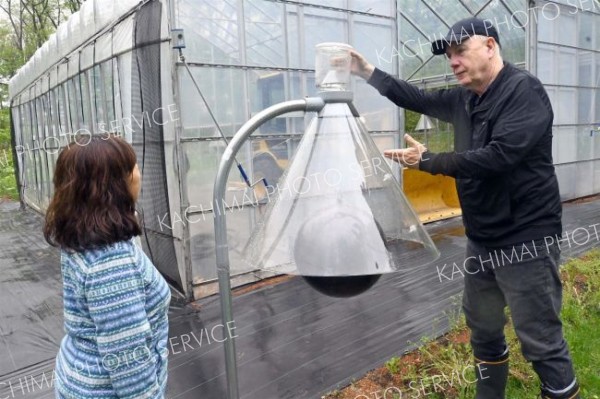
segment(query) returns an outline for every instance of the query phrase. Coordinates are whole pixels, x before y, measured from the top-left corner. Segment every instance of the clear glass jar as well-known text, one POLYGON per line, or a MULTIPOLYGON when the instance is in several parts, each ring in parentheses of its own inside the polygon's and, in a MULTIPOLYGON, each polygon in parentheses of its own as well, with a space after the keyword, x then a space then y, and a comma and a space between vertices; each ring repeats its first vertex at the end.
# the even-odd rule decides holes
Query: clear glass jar
POLYGON ((346 90, 350 80, 351 56, 349 51, 354 47, 344 43, 327 42, 318 44, 316 46, 315 80, 317 88, 324 91, 341 90, 346 90))

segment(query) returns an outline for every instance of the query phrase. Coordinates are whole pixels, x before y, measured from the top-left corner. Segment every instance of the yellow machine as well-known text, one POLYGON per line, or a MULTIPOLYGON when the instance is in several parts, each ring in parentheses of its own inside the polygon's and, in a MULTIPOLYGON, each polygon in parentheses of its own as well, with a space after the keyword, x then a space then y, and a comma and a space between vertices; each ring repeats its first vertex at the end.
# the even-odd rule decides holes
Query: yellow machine
POLYGON ((403 169, 402 184, 404 193, 419 216, 421 222, 426 223, 449 218, 461 215, 461 210, 455 184, 455 179, 451 177, 439 175, 432 175, 428 173, 417 170, 409 169, 403 169))

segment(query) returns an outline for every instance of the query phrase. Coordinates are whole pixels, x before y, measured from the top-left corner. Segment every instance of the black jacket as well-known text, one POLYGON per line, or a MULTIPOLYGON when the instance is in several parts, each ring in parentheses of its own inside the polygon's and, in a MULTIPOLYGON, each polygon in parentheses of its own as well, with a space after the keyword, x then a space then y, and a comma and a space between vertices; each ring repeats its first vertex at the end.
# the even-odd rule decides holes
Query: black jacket
POLYGON ((505 63, 502 70, 481 98, 469 90, 463 87, 427 92, 376 69, 368 82, 398 106, 453 123, 454 129, 454 152, 442 153, 424 152, 419 168, 432 174, 441 174, 455 177, 467 237, 489 246, 504 246, 561 234, 562 230, 561 217, 562 211, 559 190, 552 159, 552 131, 553 113, 549 99, 540 81, 527 72, 505 63))

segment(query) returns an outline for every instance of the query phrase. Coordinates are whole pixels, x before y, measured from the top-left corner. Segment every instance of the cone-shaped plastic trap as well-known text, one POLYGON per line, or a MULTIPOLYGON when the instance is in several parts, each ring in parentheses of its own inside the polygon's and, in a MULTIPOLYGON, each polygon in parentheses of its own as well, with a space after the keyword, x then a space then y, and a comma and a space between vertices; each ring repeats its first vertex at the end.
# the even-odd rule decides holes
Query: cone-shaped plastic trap
POLYGON ((297 153, 276 187, 270 187, 265 217, 254 232, 246 249, 245 258, 252 267, 277 274, 298 274, 304 276, 309 284, 323 293, 334 296, 351 296, 364 291, 373 285, 382 274, 426 264, 436 259, 439 253, 403 194, 399 185, 359 118, 354 117, 347 103, 328 103, 318 116, 313 119, 301 141, 297 153))

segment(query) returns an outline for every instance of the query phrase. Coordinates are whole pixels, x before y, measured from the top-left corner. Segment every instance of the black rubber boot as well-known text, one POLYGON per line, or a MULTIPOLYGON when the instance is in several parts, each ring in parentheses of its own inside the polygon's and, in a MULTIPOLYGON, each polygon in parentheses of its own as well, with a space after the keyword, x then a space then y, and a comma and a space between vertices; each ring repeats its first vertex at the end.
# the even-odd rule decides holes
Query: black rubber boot
POLYGON ((477 380, 475 399, 505 399, 505 390, 508 377, 509 366, 508 357, 504 360, 493 362, 489 362, 477 361, 475 369, 477 380))
POLYGON ((541 393, 541 398, 544 399, 580 399, 580 387, 576 382, 575 385, 568 391, 564 393, 557 394, 542 386, 541 393))

